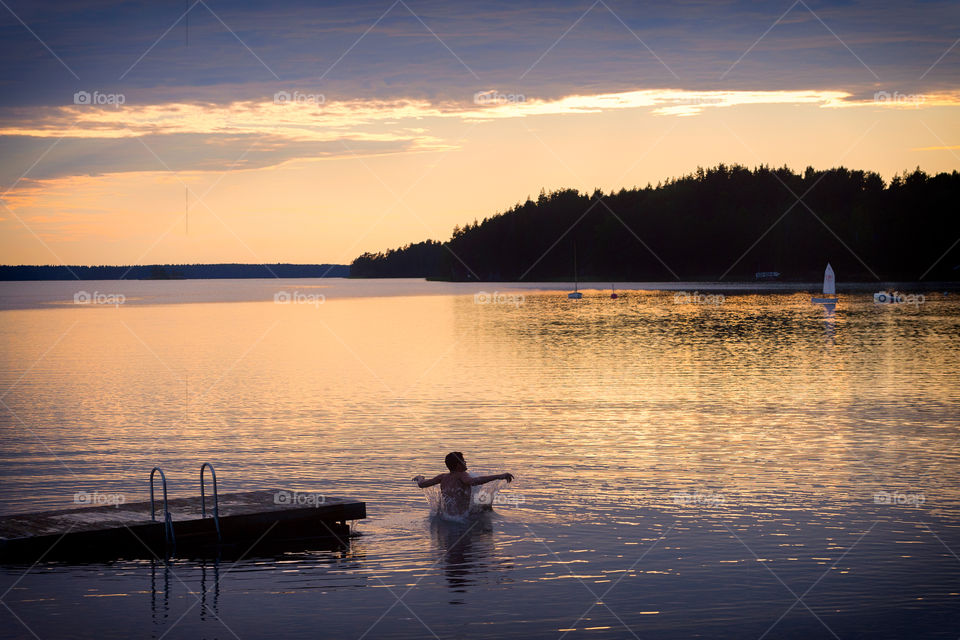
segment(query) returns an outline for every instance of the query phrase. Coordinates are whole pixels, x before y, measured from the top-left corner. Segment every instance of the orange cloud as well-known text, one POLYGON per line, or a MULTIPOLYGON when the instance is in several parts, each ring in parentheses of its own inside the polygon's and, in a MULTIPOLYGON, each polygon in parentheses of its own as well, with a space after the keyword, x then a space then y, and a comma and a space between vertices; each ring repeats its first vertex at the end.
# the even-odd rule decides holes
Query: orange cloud
POLYGON ((435 103, 421 99, 326 101, 318 94, 311 100, 286 99, 266 101, 238 101, 227 104, 189 103, 135 105, 130 104, 114 107, 79 105, 40 108, 29 113, 12 113, 0 127, 0 136, 93 138, 121 138, 151 135, 192 134, 228 135, 265 134, 292 141, 333 141, 345 139, 380 142, 414 139, 416 148, 444 148, 444 142, 421 125, 425 120, 454 118, 468 121, 598 112, 627 109, 650 109, 654 115, 692 116, 707 109, 760 104, 800 104, 834 108, 871 106, 919 108, 960 105, 960 92, 903 96, 896 92, 877 92, 872 99, 855 100, 849 92, 832 90, 770 91, 696 91, 673 89, 654 89, 587 95, 573 95, 551 100, 498 92, 493 89, 476 93, 473 104, 446 102, 435 103))

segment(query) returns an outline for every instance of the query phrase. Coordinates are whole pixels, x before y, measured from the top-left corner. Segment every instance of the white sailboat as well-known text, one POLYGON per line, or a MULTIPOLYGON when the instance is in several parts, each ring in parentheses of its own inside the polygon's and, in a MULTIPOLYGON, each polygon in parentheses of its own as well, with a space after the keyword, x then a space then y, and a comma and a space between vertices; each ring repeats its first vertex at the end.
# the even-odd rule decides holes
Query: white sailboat
POLYGON ((574 244, 574 291, 567 294, 569 299, 581 299, 584 295, 578 291, 577 261, 576 246, 574 244))
POLYGON ((839 301, 836 296, 835 281, 835 274, 830 264, 828 263, 824 272, 823 289, 823 297, 812 297, 811 302, 815 304, 834 305, 839 301))

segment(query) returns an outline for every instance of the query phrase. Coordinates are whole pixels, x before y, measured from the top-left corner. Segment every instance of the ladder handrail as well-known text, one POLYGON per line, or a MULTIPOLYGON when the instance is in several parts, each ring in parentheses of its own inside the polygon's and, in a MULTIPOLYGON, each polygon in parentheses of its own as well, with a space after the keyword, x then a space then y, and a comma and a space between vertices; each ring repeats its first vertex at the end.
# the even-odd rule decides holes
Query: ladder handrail
POLYGON ((155 511, 154 488, 154 476, 156 472, 160 472, 163 492, 164 523, 165 541, 169 547, 175 545, 175 538, 172 519, 168 506, 168 499, 167 484, 164 473, 160 467, 154 466, 150 473, 151 520, 156 522, 155 511))
POLYGON ((166 482, 165 475, 161 468, 154 466, 150 473, 150 489, 151 511, 151 520, 156 521, 155 513, 154 494, 154 476, 156 472, 160 473, 162 484, 163 494, 164 512, 168 513, 167 483, 166 482))
POLYGON ((221 537, 219 517, 218 496, 216 476, 214 468, 212 464, 208 462, 204 462, 201 466, 200 473, 201 497, 202 518, 206 518, 205 496, 204 473, 205 469, 209 468, 211 475, 213 486, 213 498, 214 504, 212 512, 218 539, 221 542, 221 537))

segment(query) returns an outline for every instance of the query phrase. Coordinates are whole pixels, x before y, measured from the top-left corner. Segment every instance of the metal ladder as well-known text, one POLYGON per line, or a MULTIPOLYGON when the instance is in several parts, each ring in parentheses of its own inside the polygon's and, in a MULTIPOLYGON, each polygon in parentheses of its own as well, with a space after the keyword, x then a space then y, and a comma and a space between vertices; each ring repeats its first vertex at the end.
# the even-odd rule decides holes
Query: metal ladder
POLYGON ((222 538, 221 533, 219 517, 218 498, 216 475, 213 465, 208 462, 204 462, 201 466, 200 473, 201 495, 202 518, 206 518, 205 496, 204 473, 205 469, 209 468, 212 479, 213 487, 213 503, 212 515, 216 530, 218 542, 222 542, 222 538))
MULTIPOLYGON (((164 534, 166 547, 170 549, 175 549, 176 543, 172 517, 169 509, 167 484, 164 472, 160 467, 153 467, 150 473, 150 488, 151 520, 156 523, 156 513, 154 483, 154 475, 159 472, 161 479, 163 494, 164 534)), ((201 515, 203 520, 207 517, 204 475, 205 471, 209 468, 213 485, 213 500, 212 517, 214 522, 218 543, 222 543, 222 537, 220 525, 217 482, 214 468, 211 463, 206 462, 201 465, 200 474, 201 496, 201 515)))
POLYGON ((159 472, 161 477, 163 493, 164 527, 165 541, 167 548, 175 548, 175 537, 171 515, 168 506, 168 499, 167 484, 164 473, 159 467, 153 467, 150 473, 151 520, 156 522, 155 504, 154 497, 154 477, 155 473, 159 472))

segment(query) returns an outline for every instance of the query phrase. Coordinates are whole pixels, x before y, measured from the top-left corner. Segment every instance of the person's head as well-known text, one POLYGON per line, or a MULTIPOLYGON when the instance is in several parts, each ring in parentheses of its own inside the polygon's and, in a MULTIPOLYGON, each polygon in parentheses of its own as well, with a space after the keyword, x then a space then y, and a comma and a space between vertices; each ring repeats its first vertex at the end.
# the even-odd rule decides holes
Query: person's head
POLYGON ((451 452, 445 456, 445 464, 451 472, 464 471, 468 468, 461 452, 451 452))

